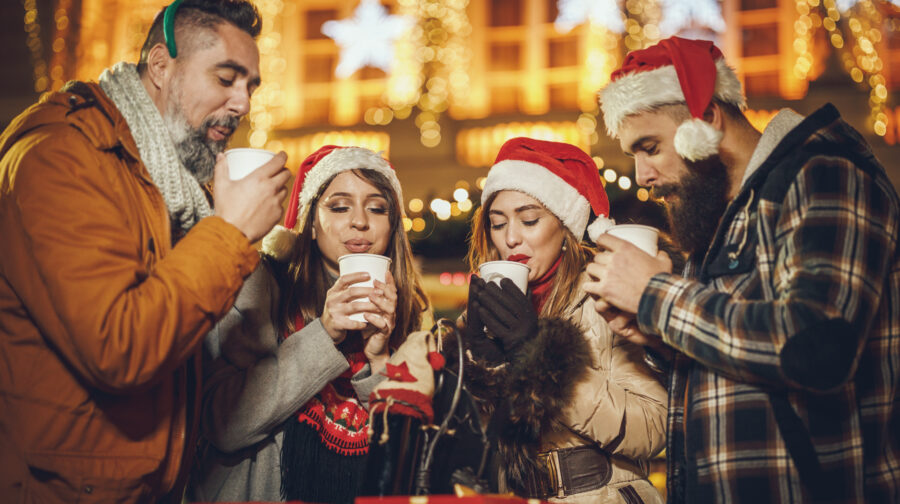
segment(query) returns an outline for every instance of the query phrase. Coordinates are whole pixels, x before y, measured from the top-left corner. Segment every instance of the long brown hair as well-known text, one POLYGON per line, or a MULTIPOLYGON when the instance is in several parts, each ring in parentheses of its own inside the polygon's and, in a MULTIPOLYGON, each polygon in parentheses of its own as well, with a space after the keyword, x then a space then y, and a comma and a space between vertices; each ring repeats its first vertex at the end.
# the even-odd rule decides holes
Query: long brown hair
MULTIPOLYGON (((561 261, 556 273, 548 296, 539 316, 543 318, 558 318, 565 315, 566 308, 575 302, 579 290, 573 288, 586 265, 592 260, 595 250, 589 246, 581 243, 570 230, 560 223, 564 230, 564 236, 561 261)), ((501 259, 500 255, 490 238, 489 209, 499 191, 490 196, 486 202, 473 213, 472 224, 467 261, 471 272, 476 272, 480 263, 501 259)), ((550 214, 559 221, 558 217, 548 210, 550 214)))
MULTIPOLYGON (((286 264, 270 261, 270 265, 281 270, 276 272, 281 292, 281 299, 276 316, 281 330, 292 332, 296 330, 294 319, 299 313, 306 324, 323 314, 326 295, 331 283, 321 252, 312 238, 312 234, 318 201, 334 179, 336 174, 322 184, 318 192, 309 204, 303 209, 299 219, 301 223, 298 240, 286 264)), ((391 270, 397 289, 397 303, 394 329, 390 337, 390 345, 394 350, 403 342, 408 334, 420 329, 423 314, 429 307, 429 302, 421 286, 420 278, 413 265, 411 249, 402 224, 402 204, 387 178, 375 170, 360 168, 349 171, 376 187, 388 203, 391 235, 386 254, 391 260, 391 270)))

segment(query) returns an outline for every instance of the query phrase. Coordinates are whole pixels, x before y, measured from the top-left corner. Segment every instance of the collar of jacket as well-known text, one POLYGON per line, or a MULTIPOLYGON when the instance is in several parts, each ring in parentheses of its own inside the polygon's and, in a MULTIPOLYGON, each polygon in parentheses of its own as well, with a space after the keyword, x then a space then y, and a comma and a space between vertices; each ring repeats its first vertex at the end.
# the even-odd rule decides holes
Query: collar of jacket
MULTIPOLYGON (((703 258, 698 271, 698 275, 702 282, 708 282, 711 276, 719 276, 717 272, 710 271, 712 264, 720 255, 720 251, 725 245, 725 239, 731 223, 737 213, 748 208, 753 203, 746 201, 750 198, 760 198, 759 190, 773 170, 787 157, 800 151, 802 145, 815 132, 839 119, 841 115, 832 104, 828 103, 807 117, 781 140, 766 159, 744 183, 736 196, 728 205, 719 222, 719 226, 713 239, 703 258)), ((748 263, 743 265, 742 270, 752 266, 748 263)), ((729 273, 735 273, 742 272, 730 269, 729 273)))
POLYGON ((50 94, 18 116, 12 121, 0 139, 0 157, 24 135, 37 128, 54 123, 67 123, 79 130, 94 147, 104 151, 117 150, 136 161, 140 161, 138 149, 124 118, 113 103, 96 83, 72 81, 58 92, 50 94))

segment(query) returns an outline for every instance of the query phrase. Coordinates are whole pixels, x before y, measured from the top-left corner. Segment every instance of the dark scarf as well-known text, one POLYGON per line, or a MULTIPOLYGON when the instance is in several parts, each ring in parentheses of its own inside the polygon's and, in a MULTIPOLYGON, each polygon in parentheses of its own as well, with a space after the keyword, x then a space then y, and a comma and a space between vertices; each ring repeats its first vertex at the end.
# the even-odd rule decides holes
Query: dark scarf
MULTIPOLYGON (((366 366, 367 360, 363 352, 363 343, 359 332, 352 330, 338 347, 351 367, 328 384, 285 422, 281 459, 281 495, 286 501, 298 500, 310 502, 343 504, 352 503, 359 490, 364 473, 369 444, 367 427, 369 415, 357 397, 351 383, 352 376, 366 366)), ((295 319, 295 330, 299 331, 306 325, 299 314, 295 319)))
POLYGON ((539 314, 549 295, 553 284, 553 280, 560 264, 561 264, 562 254, 560 254, 549 270, 539 278, 532 282, 529 282, 528 286, 532 295, 531 301, 537 313, 539 314))

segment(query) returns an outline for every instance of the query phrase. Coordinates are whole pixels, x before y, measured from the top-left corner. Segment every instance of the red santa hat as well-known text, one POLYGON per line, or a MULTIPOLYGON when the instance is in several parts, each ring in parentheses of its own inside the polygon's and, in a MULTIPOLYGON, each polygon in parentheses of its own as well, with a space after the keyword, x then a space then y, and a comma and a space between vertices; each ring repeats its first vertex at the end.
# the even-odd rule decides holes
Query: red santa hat
POLYGON ((356 169, 369 169, 380 173, 387 178, 396 194, 402 213, 403 203, 402 190, 393 167, 380 155, 371 150, 360 147, 345 147, 326 145, 311 154, 302 162, 294 182, 288 203, 283 226, 277 225, 264 238, 262 248, 265 253, 279 260, 287 260, 297 238, 296 226, 298 218, 319 192, 325 182, 341 172, 356 169))
POLYGON ((610 83, 600 93, 600 100, 608 133, 617 138, 623 121, 627 116, 646 111, 661 105, 683 103, 687 105, 692 117, 678 127, 674 141, 676 150, 682 157, 693 161, 705 159, 717 153, 723 134, 702 118, 713 97, 743 109, 746 103, 741 90, 741 85, 734 71, 727 65, 721 52, 712 42, 671 37, 645 49, 633 51, 628 54, 621 68, 612 73, 610 83))
POLYGON ((487 177, 481 197, 482 206, 486 203, 491 195, 501 190, 516 190, 532 196, 551 212, 581 241, 587 227, 590 237, 593 241, 613 223, 609 218, 609 204, 595 161, 579 148, 569 144, 518 137, 509 140, 502 146, 487 177), (588 227, 589 218, 592 212, 598 218, 588 227))

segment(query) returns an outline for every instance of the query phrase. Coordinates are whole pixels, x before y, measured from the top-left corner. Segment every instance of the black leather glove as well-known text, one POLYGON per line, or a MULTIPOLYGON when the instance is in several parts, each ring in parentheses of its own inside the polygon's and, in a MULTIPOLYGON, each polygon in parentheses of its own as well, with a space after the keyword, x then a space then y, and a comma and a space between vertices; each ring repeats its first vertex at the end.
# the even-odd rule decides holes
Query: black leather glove
POLYGON ((501 340, 507 358, 511 358, 521 350, 524 343, 533 339, 537 335, 538 327, 538 317, 530 300, 510 279, 503 278, 499 286, 494 283, 488 283, 483 290, 477 292, 476 301, 479 307, 479 314, 484 324, 491 335, 501 340))
POLYGON ((480 306, 477 299, 485 288, 485 281, 473 275, 470 280, 467 308, 465 329, 463 334, 465 346, 470 349, 475 360, 487 362, 493 364, 502 362, 505 358, 503 349, 498 341, 487 337, 484 330, 484 323, 480 315, 480 306))

